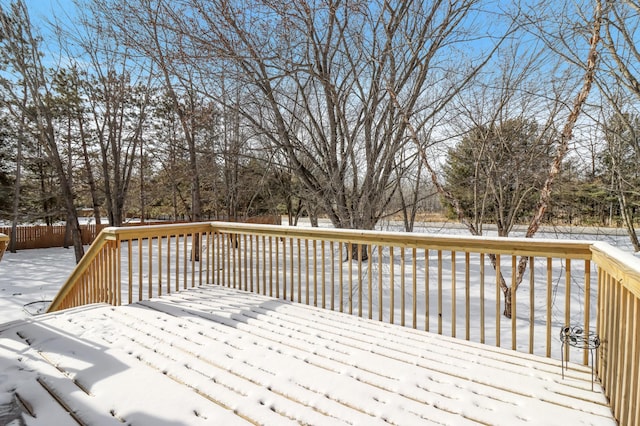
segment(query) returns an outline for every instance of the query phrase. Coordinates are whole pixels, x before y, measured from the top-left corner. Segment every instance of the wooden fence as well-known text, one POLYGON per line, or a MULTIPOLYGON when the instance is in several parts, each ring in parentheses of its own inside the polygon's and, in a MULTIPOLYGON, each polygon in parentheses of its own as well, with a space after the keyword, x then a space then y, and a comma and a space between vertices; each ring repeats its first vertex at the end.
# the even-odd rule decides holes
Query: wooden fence
POLYGON ((8 245, 9 241, 9 237, 6 235, 2 233, 0 233, 0 260, 2 260, 3 255, 8 245))
MULTIPOLYGON (((13 235, 11 227, 4 227, 0 226, 0 234, 8 235, 8 239, 15 240, 17 250, 59 247, 65 246, 65 238, 67 230, 65 225, 54 225, 50 226, 42 225, 25 225, 17 227, 15 236, 13 235)), ((102 229, 106 228, 109 224, 94 225, 96 224, 86 224, 81 226, 82 240, 84 245, 92 244, 95 239, 102 229)), ((225 221, 246 223, 269 224, 280 225, 281 221, 281 217, 276 215, 264 215, 235 220, 231 220, 225 219, 225 221)), ((174 222, 166 221, 148 221, 144 222, 135 222, 123 223, 123 227, 155 225, 167 225, 183 223, 189 223, 184 221, 178 221, 174 222)), ((69 237, 68 245, 73 245, 69 237)))
MULTIPOLYGON (((16 250, 58 247, 62 247, 65 245, 66 225, 55 225, 51 226, 41 225, 28 225, 26 226, 17 226, 15 236, 11 227, 0 227, 0 233, 8 235, 11 240, 15 240, 16 250)), ((101 230, 109 225, 99 225, 91 224, 89 225, 81 225, 82 239, 85 245, 92 243, 101 230)), ((68 244, 72 245, 70 238, 68 244)))

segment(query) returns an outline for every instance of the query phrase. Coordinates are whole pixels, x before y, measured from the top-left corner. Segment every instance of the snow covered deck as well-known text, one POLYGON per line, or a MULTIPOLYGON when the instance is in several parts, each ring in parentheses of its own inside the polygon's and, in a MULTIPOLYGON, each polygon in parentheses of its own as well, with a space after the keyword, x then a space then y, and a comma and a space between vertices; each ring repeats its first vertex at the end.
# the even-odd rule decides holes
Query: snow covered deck
POLYGON ((22 416, 25 425, 107 424, 155 425, 242 424, 401 424, 527 424, 588 424, 601 425, 616 424, 598 384, 592 393, 590 368, 572 363, 563 381, 560 362, 405 328, 217 286, 206 286, 126 306, 90 305, 0 326, 0 425, 22 416))

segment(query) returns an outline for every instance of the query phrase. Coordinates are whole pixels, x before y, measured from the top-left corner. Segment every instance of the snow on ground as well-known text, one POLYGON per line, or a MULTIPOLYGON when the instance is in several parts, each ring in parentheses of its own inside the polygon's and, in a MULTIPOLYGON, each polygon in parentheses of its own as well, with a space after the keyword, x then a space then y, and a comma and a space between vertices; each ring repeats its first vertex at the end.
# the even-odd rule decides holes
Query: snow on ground
POLYGON ((43 310, 53 298, 72 271, 75 266, 75 257, 72 249, 56 248, 23 250, 14 253, 6 252, 0 264, 0 323, 26 318, 43 310))

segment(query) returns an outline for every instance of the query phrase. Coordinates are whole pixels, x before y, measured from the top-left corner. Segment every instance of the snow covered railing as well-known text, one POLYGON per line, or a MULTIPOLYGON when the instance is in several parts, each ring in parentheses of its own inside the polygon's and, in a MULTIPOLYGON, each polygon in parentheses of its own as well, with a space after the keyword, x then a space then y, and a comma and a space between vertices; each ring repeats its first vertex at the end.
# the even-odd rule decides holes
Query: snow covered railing
POLYGON ((603 243, 596 243, 592 246, 593 260, 598 267, 598 281, 599 295, 598 299, 597 332, 602 343, 596 368, 615 417, 620 425, 640 425, 640 261, 630 254, 603 243))
POLYGON ((187 288, 187 269, 191 270, 191 286, 195 286, 195 269, 199 268, 198 285, 202 285, 204 268, 209 266, 209 257, 204 262, 200 262, 202 246, 199 241, 205 241, 207 247, 210 243, 213 231, 211 223, 183 223, 179 224, 127 227, 111 227, 103 229, 74 270, 49 307, 48 312, 94 303, 107 303, 115 305, 149 299, 153 297, 179 290, 181 280, 187 288))
MULTIPOLYGON (((448 236, 407 233, 279 226, 218 222, 105 229, 96 240, 51 305, 49 311, 103 301, 115 305, 142 300, 196 286, 215 284, 470 340, 560 359, 560 331, 565 325, 580 326, 588 333, 595 330, 601 340, 596 370, 620 424, 634 424, 639 418, 638 376, 640 331, 639 297, 640 293, 640 261, 629 255, 623 256, 609 245, 583 241, 448 236), (506 304, 511 306, 510 317, 504 316, 506 304)), ((567 347, 565 357, 588 365, 590 352, 567 347)))
POLYGON ((0 260, 2 260, 3 255, 6 250, 9 243, 9 238, 7 235, 0 233, 0 260))

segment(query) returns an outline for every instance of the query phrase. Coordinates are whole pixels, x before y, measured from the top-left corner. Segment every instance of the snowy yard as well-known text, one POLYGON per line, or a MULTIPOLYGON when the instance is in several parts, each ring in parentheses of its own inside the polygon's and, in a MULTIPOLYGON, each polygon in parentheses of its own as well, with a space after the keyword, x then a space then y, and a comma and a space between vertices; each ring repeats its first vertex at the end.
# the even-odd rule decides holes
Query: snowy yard
POLYGON ((6 252, 0 264, 0 323, 29 317, 45 307, 42 301, 51 301, 76 265, 73 249, 55 248, 44 249, 25 250, 14 253, 6 252))

